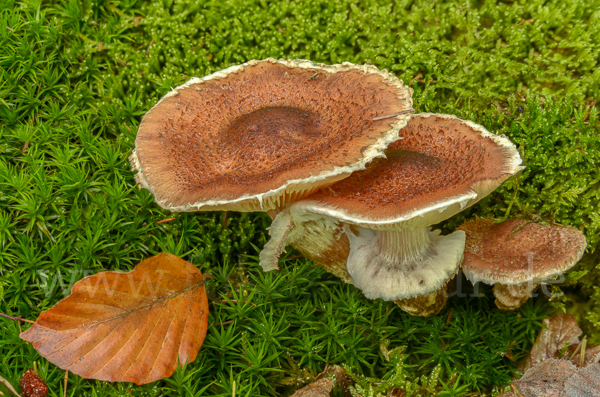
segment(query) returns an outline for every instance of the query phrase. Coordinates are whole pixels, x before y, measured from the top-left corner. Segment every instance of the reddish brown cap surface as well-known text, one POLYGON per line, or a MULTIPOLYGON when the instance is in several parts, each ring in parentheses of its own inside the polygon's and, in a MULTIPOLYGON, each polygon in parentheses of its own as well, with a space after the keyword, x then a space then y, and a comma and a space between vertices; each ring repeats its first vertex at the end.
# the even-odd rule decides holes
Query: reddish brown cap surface
POLYGON ((398 113, 409 113, 412 107, 411 90, 392 74, 367 65, 360 66, 347 63, 329 66, 301 60, 292 61, 268 59, 263 61, 253 61, 214 73, 201 79, 195 78, 168 94, 144 116, 137 135, 135 151, 131 158, 139 184, 153 192, 160 206, 175 211, 185 211, 201 209, 226 209, 249 211, 280 207, 317 189, 345 177, 382 153, 389 143, 397 139, 397 131, 406 124, 410 114, 394 115, 398 113))
POLYGON ((485 196, 509 177, 520 170, 521 159, 514 145, 505 137, 492 134, 479 125, 449 115, 421 114, 413 116, 406 127, 400 131, 401 139, 389 145, 385 152, 386 158, 378 158, 369 163, 366 168, 294 205, 297 212, 312 212, 371 228, 382 228, 410 220, 414 227, 432 225, 451 216, 485 196))
POLYGON ((493 219, 478 219, 465 222, 459 229, 467 233, 464 259, 462 267, 466 277, 474 283, 479 281, 490 284, 498 283, 511 285, 548 278, 567 270, 576 264, 584 253, 586 245, 585 237, 579 230, 560 226, 551 226, 538 224, 520 219, 509 220, 495 225, 493 219))

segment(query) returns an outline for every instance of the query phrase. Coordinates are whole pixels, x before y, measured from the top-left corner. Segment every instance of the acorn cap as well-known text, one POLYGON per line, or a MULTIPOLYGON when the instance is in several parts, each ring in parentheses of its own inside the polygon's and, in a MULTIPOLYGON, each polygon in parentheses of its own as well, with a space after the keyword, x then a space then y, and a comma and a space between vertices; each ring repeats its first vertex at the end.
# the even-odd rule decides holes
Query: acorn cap
POLYGON ((502 182, 522 169, 520 156, 514 144, 506 137, 490 133, 482 126, 450 115, 422 113, 412 116, 407 126, 399 132, 401 139, 390 144, 385 152, 386 158, 377 158, 367 165, 365 170, 356 172, 349 177, 293 205, 292 213, 310 213, 342 220, 347 223, 373 229, 393 229, 409 227, 414 228, 432 225, 448 218, 479 200, 499 186, 502 182))
POLYGON ((398 130, 406 125, 412 111, 412 90, 390 73, 372 66, 346 63, 331 65, 318 64, 305 60, 277 60, 269 58, 261 61, 254 60, 216 72, 202 78, 194 78, 169 93, 143 117, 136 140, 136 148, 130 159, 139 185, 151 191, 161 207, 174 211, 215 210, 258 211, 282 207, 361 169, 374 158, 381 156, 390 142, 398 139, 398 130))
POLYGON ((552 277, 571 268, 581 259, 586 247, 586 241, 584 236, 579 230, 562 226, 537 224, 523 219, 514 219, 495 224, 493 219, 479 219, 465 222, 459 229, 467 233, 464 259, 462 267, 467 278, 473 283, 482 282, 489 284, 498 283, 508 285, 515 285, 531 281, 535 282, 552 277))

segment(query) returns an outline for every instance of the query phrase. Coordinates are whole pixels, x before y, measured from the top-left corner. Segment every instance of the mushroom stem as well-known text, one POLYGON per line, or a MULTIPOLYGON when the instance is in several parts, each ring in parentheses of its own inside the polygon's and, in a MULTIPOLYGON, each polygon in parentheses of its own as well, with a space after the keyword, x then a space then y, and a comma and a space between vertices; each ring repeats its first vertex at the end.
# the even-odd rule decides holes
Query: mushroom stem
POLYGON ((414 230, 409 230, 405 229, 388 231, 384 230, 377 232, 377 241, 381 249, 381 257, 390 262, 397 263, 403 263, 407 265, 415 259, 424 255, 431 243, 431 239, 425 227, 414 230), (387 247, 393 247, 393 249, 384 249, 387 247))
POLYGON ((496 297, 496 305, 499 309, 507 311, 515 310, 522 306, 532 295, 533 292, 539 284, 530 281, 521 284, 507 285, 498 283, 494 284, 493 292, 496 297))
POLYGON ((402 310, 412 315, 426 317, 437 315, 446 305, 448 300, 448 296, 446 292, 447 284, 444 284, 441 288, 433 292, 411 298, 394 301, 402 310))
POLYGON ((428 228, 388 230, 375 230, 345 225, 344 229, 350 242, 350 252, 347 263, 347 269, 355 284, 370 299, 382 298, 386 300, 401 300, 436 291, 457 272, 461 262, 465 243, 465 233, 460 231, 441 237, 438 231, 432 231, 428 228))

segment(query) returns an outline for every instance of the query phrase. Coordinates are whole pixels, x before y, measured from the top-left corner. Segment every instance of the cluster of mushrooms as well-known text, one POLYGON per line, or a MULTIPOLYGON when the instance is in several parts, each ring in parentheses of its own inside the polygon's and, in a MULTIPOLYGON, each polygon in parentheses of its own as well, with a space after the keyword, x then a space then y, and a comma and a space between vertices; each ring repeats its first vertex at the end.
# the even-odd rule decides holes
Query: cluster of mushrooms
POLYGON ((499 307, 513 310, 525 301, 535 286, 576 264, 586 247, 584 236, 575 229, 514 220, 500 224, 488 219, 468 222, 452 234, 442 235, 431 227, 477 202, 524 167, 515 145, 503 136, 492 134, 480 125, 445 114, 413 114, 412 89, 389 72, 370 65, 341 64, 325 65, 303 60, 254 60, 192 80, 170 92, 144 116, 139 128, 135 148, 130 158, 139 186, 152 191, 159 206, 172 211, 267 211, 274 220, 269 230, 270 239, 259 256, 264 271, 277 270, 279 255, 288 244, 330 272, 362 290, 366 297, 395 301, 403 310, 415 315, 436 315, 447 302, 446 286, 462 266, 469 280, 493 284, 499 307))

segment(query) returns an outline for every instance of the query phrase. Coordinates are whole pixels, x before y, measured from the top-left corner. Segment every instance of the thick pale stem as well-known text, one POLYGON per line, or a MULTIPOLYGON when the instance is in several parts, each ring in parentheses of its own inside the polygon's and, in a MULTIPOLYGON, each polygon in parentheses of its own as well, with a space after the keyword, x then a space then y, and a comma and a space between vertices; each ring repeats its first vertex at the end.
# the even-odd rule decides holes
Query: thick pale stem
POLYGON ((408 229, 386 231, 388 230, 378 231, 377 242, 381 251, 381 257, 392 263, 397 263, 401 266, 410 266, 415 259, 423 256, 429 248, 431 243, 431 239, 425 227, 414 230, 406 230, 408 229))
POLYGON ((431 231, 425 227, 414 230, 404 229, 392 231, 380 231, 353 226, 344 227, 350 243, 350 252, 347 263, 348 272, 352 276, 353 282, 370 299, 382 298, 388 300, 406 299, 434 292, 440 288, 456 273, 461 262, 464 250, 465 232, 459 231, 447 236, 440 236, 438 231, 431 231))

